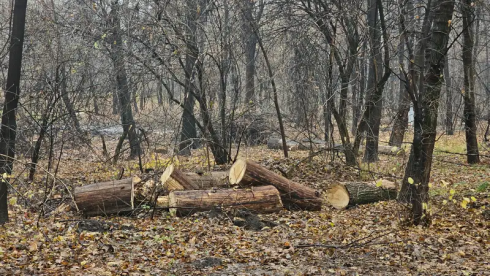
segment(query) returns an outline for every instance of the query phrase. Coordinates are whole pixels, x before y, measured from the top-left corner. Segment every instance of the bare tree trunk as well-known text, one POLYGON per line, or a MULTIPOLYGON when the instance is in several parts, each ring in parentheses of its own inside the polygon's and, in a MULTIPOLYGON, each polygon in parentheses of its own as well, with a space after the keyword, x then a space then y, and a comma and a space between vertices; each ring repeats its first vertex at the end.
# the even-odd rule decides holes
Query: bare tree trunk
MULTIPOLYGON (((401 147, 403 142, 405 133, 408 127, 408 115, 410 108, 410 98, 407 90, 405 84, 407 80, 406 79, 404 74, 405 68, 405 38, 408 34, 400 26, 399 29, 400 37, 398 49, 398 60, 400 69, 399 92, 399 96, 398 109, 396 114, 394 123, 392 131, 390 136, 389 145, 394 146, 401 147)), ((404 16, 403 14, 399 16, 404 16)))
POLYGON ((119 12, 119 4, 115 2, 111 5, 112 27, 114 43, 111 46, 111 58, 113 62, 116 76, 116 84, 120 106, 121 110, 120 109, 121 122, 123 130, 128 136, 130 147, 130 157, 133 158, 138 156, 141 152, 140 142, 136 132, 136 126, 133 117, 131 105, 131 92, 129 91, 127 74, 126 74, 124 54, 123 43, 121 35, 119 12))
POLYGON ((470 0, 461 0, 461 7, 463 18, 463 49, 462 54, 464 73, 464 91, 463 95, 464 103, 464 116, 467 153, 467 162, 470 164, 480 163, 477 136, 477 132, 475 100, 475 95, 474 91, 475 87, 475 72, 473 54, 474 43, 473 38, 474 34, 473 23, 475 19, 475 12, 473 6, 473 2, 470 0))
POLYGON ((454 135, 454 127, 453 100, 453 96, 452 89, 451 78, 449 70, 449 62, 447 54, 445 58, 445 63, 446 65, 443 72, 444 76, 445 83, 446 99, 446 110, 445 127, 446 135, 454 135))
POLYGON ((377 0, 368 0, 368 12, 367 17, 371 47, 370 46, 369 72, 367 85, 367 89, 370 94, 367 99, 366 104, 366 118, 367 123, 366 136, 366 148, 364 157, 364 161, 369 162, 376 162, 378 159, 378 143, 382 104, 382 90, 378 86, 381 80, 381 75, 383 70, 382 66, 381 45, 381 35, 379 27, 377 0))
MULTIPOLYGON (((17 123, 16 120, 16 112, 18 104, 20 92, 20 84, 22 60, 25 24, 27 4, 27 0, 16 0, 13 13, 13 21, 10 45, 9 61, 9 65, 3 110, 1 122, 0 143, 0 175, 3 176, 5 174, 10 175, 13 168, 13 160, 15 156, 15 147, 17 123)), ((7 179, 2 178, 0 182, 0 225, 5 223, 9 220, 8 213, 8 203, 7 199, 8 193, 7 179)))
POLYGON ((259 10, 254 17, 254 6, 256 1, 242 1, 241 13, 243 22, 242 26, 243 30, 243 38, 245 50, 245 61, 246 65, 245 82, 245 100, 246 104, 255 104, 256 99, 255 90, 255 75, 256 49, 258 41, 258 34, 254 32, 252 25, 259 21, 262 14, 264 8, 263 1, 259 1, 259 10))
MULTIPOLYGON (((429 32, 422 33, 428 35, 428 40, 418 43, 426 43, 427 47, 422 45, 426 58, 426 66, 423 67, 425 72, 421 72, 421 76, 423 87, 419 87, 420 90, 417 96, 413 92, 415 118, 414 119, 414 134, 413 143, 408 163, 406 168, 401 190, 399 200, 412 203, 412 208, 413 224, 429 226, 430 222, 429 208, 427 207, 428 201, 429 182, 432 162, 432 158, 436 135, 438 108, 442 83, 442 74, 449 37, 450 25, 454 8, 454 1, 440 0, 434 0, 432 5, 425 10, 429 13, 425 19, 424 26, 430 26, 429 32)), ((409 55, 413 58, 412 54, 409 55)))
POLYGON ((197 1, 187 0, 187 12, 186 19, 187 23, 186 44, 187 49, 185 57, 185 65, 184 72, 185 70, 184 94, 185 98, 184 103, 184 110, 182 116, 182 121, 181 136, 179 148, 179 153, 185 155, 190 155, 190 148, 196 142, 191 140, 198 138, 194 113, 195 102, 196 100, 194 95, 196 94, 195 87, 196 64, 199 53, 199 49, 197 43, 197 12, 197 1))
POLYGON ((256 24, 254 24, 253 29, 256 34, 258 39, 258 43, 264 57, 268 71, 269 77, 273 90, 273 96, 276 113, 278 120, 280 131, 284 156, 286 158, 288 158, 288 150, 285 132, 282 117, 278 100, 278 94, 271 65, 266 51, 265 50, 262 40, 258 33, 259 31, 256 24))

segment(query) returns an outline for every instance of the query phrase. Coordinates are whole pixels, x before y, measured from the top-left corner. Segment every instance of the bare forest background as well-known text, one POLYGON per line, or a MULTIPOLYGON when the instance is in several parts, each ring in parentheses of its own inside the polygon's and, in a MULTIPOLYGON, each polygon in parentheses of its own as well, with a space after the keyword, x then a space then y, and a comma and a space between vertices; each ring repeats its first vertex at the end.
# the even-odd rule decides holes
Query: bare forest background
MULTIPOLYGON (((4 90, 2 121, 2 174, 9 176, 15 166, 26 167, 17 177, 24 173, 31 182, 37 174, 54 177, 62 160, 71 158, 68 149, 114 164, 128 157, 138 160, 140 171, 159 151, 167 154, 190 155, 193 148, 206 147, 209 165, 233 163, 240 152, 249 147, 267 143, 268 138, 279 137, 284 156, 288 156, 288 140, 304 144, 314 154, 313 144, 320 140, 330 149, 339 148, 346 165, 357 166, 360 162, 377 162, 379 146, 408 147, 410 154, 399 200, 411 203, 414 223, 428 224, 425 209, 434 143, 439 136, 465 132, 468 163, 480 163, 480 150, 486 151, 490 118, 489 18, 490 6, 485 1, 403 0, 332 1, 328 0, 274 1, 193 0, 177 1, 81 1, 37 0, 28 2, 24 27, 19 17, 27 1, 1 1, 0 26, 0 85, 4 90), (13 84, 14 74, 9 71, 18 63, 21 83, 13 84), (36 165, 40 159, 49 160, 41 173, 36 165), (389 139, 379 139, 382 132, 389 133, 389 139), (14 53, 20 44, 20 57, 14 53)), ((0 197, 4 214, 0 218, 6 220, 7 184, 3 182, 0 197)))

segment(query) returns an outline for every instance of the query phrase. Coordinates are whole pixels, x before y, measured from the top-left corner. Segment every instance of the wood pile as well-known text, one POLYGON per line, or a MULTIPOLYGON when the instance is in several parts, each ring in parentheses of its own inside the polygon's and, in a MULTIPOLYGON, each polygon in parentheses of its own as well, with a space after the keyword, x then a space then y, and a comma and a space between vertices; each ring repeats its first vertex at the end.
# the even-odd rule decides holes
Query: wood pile
MULTIPOLYGON (((218 171, 205 173, 183 172, 173 165, 169 165, 162 174, 154 174, 145 176, 143 180, 136 176, 125 179, 91 184, 76 188, 74 192, 76 205, 87 216, 118 214, 134 210, 141 203, 148 204, 167 209, 174 215, 185 216, 196 212, 222 208, 240 210, 245 210, 255 213, 267 213, 279 211, 285 207, 290 210, 299 210, 320 211, 323 204, 320 192, 277 174, 250 160, 239 159, 232 166, 229 171, 218 171)), ((327 192, 327 203, 338 209, 342 209, 351 206, 396 198, 397 188, 392 182, 386 181, 375 183, 350 182, 333 185, 327 192)))

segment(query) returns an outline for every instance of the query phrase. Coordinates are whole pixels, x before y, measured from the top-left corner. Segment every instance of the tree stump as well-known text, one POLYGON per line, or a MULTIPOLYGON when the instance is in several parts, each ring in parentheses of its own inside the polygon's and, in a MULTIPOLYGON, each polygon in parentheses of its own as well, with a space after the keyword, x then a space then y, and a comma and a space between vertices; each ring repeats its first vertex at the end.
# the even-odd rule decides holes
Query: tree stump
POLYGON ((126 211, 131 211, 134 207, 134 191, 132 178, 91 184, 80 187, 76 187, 74 193, 75 200, 78 207, 86 216, 105 215, 114 214, 126 211))
POLYGON ((397 187, 393 182, 385 180, 380 180, 378 186, 376 183, 362 182, 348 182, 336 184, 330 187, 327 192, 327 202, 335 208, 340 209, 344 209, 350 206, 372 203, 376 202, 396 199, 397 195, 397 187))
POLYGON ((297 183, 266 169, 263 167, 249 160, 239 159, 233 165, 230 170, 229 179, 231 185, 239 184, 242 185, 271 185, 276 187, 280 191, 282 200, 287 208, 292 209, 298 209, 317 211, 321 210, 322 202, 319 192, 315 190, 297 183))
POLYGON ((281 210, 283 207, 279 192, 274 186, 263 186, 259 187, 253 187, 249 189, 234 189, 212 190, 195 190, 173 191, 167 196, 160 196, 157 200, 157 207, 168 208, 171 213, 181 216, 185 216, 200 211, 206 211, 218 208, 245 209, 257 213, 269 213, 281 210))

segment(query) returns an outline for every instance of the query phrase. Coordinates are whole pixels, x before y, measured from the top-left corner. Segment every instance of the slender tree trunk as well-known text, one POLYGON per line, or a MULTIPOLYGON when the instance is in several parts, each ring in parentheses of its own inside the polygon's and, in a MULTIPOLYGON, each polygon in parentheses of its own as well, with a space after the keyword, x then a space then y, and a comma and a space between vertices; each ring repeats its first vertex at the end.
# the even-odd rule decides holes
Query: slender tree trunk
MULTIPOLYGON (((392 132, 391 133, 389 143, 390 146, 395 146, 399 147, 402 145, 405 133, 408 127, 408 115, 410 108, 410 100, 408 92, 405 85, 406 81, 404 73, 403 75, 403 70, 400 69, 399 92, 399 100, 398 109, 396 114, 392 132)), ((405 68, 405 43, 404 36, 407 35, 404 30, 403 31, 400 26, 399 31, 400 35, 400 39, 398 49, 398 60, 400 68, 404 68, 405 68)))
POLYGON ((446 95, 446 110, 445 127, 446 135, 454 135, 454 125, 453 118, 454 120, 453 107, 453 97, 451 79, 449 68, 449 60, 447 55, 446 54, 445 61, 446 65, 443 72, 444 72, 445 87, 446 95))
POLYGON ((20 84, 22 60, 25 24, 27 4, 27 0, 16 0, 14 6, 12 31, 11 35, 9 59, 9 65, 3 110, 1 122, 0 153, 0 225, 8 222, 8 203, 7 198, 8 192, 7 179, 3 179, 4 174, 11 175, 13 167, 13 160, 15 156, 15 147, 17 123, 16 122, 16 112, 18 104, 20 92, 20 84))
POLYGON ((128 78, 126 73, 125 64, 123 44, 121 34, 119 14, 119 4, 115 1, 111 7, 113 39, 113 43, 111 46, 111 56, 114 66, 116 77, 116 84, 120 106, 121 110, 120 109, 121 122, 124 133, 127 133, 130 147, 130 157, 133 158, 137 157, 141 151, 140 142, 136 132, 136 126, 133 117, 131 105, 131 93, 128 86, 128 78))
POLYGON ((428 226, 430 222, 428 203, 429 182, 432 162, 432 158, 436 135, 438 108, 442 83, 442 76, 449 37, 450 25, 454 8, 454 1, 440 0, 433 0, 433 4, 427 8, 427 12, 434 13, 428 16, 430 22, 424 22, 431 26, 428 33, 427 47, 423 47, 425 51, 427 66, 424 66, 426 73, 421 72, 423 88, 421 86, 417 99, 414 104, 414 110, 415 114, 414 123, 414 137, 409 159, 406 169, 399 198, 399 200, 412 203, 413 224, 428 226))
POLYGON ((464 91, 463 95, 464 103, 464 116, 467 153, 467 162, 470 164, 480 163, 477 137, 476 111, 475 104, 475 95, 474 91, 475 87, 475 66, 473 57, 474 43, 473 39, 474 33, 473 25, 475 18, 475 9, 472 7, 473 3, 471 0, 461 0, 461 7, 463 18, 463 49, 462 54, 464 74, 464 91))
POLYGON ((243 23, 242 22, 243 34, 243 38, 245 50, 245 61, 246 67, 245 78, 245 100, 246 104, 254 105, 256 100, 255 89, 255 77, 256 49, 258 41, 257 35, 253 29, 253 24, 260 19, 263 8, 263 3, 261 3, 259 15, 254 19, 254 9, 255 1, 243 1, 241 11, 243 23))
POLYGON ((255 23, 253 29, 256 34, 258 39, 258 43, 264 57, 266 64, 269 76, 273 90, 273 94, 274 104, 279 125, 282 142, 284 157, 288 159, 288 150, 286 138, 285 131, 282 119, 282 115, 280 109, 278 98, 278 94, 271 65, 268 56, 261 39, 258 33, 259 31, 255 23))

